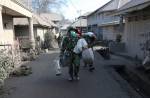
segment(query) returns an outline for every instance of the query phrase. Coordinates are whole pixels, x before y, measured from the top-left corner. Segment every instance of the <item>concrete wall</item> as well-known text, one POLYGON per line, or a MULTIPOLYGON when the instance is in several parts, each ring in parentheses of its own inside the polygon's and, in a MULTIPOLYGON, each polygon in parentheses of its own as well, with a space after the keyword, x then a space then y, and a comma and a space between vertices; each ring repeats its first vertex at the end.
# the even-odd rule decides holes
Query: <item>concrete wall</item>
POLYGON ((116 38, 118 34, 122 35, 124 33, 120 33, 119 30, 119 25, 111 25, 109 26, 104 26, 100 28, 102 28, 103 36, 103 40, 109 40, 116 41, 116 38))
POLYGON ((115 40, 116 38, 117 33, 118 35, 118 30, 115 30, 116 23, 117 24, 119 24, 120 17, 118 16, 112 16, 111 13, 112 15, 114 11, 105 11, 107 12, 103 12, 97 13, 97 12, 87 18, 87 21, 88 25, 92 31, 93 31, 98 35, 98 39, 101 39, 103 37, 104 40, 115 40))
POLYGON ((138 58, 143 59, 144 59, 144 58, 146 55, 146 51, 142 49, 144 44, 145 44, 146 40, 150 40, 150 19, 148 20, 144 20, 131 22, 127 22, 126 25, 124 37, 124 42, 126 43, 126 47, 128 54, 128 55, 133 57, 138 56, 138 58))
POLYGON ((7 15, 4 15, 3 13, 3 28, 4 32, 1 32, 2 39, 0 39, 0 43, 7 44, 13 44, 14 38, 14 32, 13 27, 14 29, 13 24, 13 18, 11 16, 7 15))
POLYGON ((139 59, 143 60, 148 53, 148 47, 150 50, 150 9, 149 9, 150 7, 147 8, 142 11, 139 11, 133 14, 132 13, 127 15, 126 17, 125 32, 123 37, 123 41, 126 43, 126 47, 127 53, 129 56, 136 57, 136 55, 139 59))

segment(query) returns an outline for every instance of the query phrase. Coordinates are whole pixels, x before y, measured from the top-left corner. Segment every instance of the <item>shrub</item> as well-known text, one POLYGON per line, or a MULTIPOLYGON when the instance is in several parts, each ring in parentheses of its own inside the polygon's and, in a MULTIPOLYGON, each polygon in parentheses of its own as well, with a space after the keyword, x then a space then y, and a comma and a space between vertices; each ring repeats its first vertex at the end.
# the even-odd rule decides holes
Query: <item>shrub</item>
POLYGON ((4 52, 6 51, 2 50, 0 52, 0 86, 2 86, 4 81, 9 75, 9 73, 13 70, 14 66, 14 63, 12 58, 11 58, 10 54, 4 52))

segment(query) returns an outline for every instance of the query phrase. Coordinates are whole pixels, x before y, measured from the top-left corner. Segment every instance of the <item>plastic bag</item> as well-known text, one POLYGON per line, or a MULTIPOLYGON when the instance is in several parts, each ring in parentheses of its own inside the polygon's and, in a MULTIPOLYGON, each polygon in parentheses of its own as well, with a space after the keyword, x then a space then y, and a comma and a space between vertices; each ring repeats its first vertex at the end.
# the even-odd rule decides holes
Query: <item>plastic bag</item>
POLYGON ((60 56, 60 65, 61 67, 65 67, 69 66, 70 62, 71 64, 70 58, 70 54, 68 52, 64 52, 66 53, 62 53, 64 54, 60 56))
POLYGON ((77 44, 74 49, 74 52, 78 54, 81 53, 83 48, 87 48, 88 45, 85 39, 83 38, 82 38, 78 40, 77 44))
POLYGON ((150 69, 150 56, 146 56, 146 57, 143 62, 143 65, 146 70, 150 69))
POLYGON ((85 63, 88 64, 93 64, 94 60, 94 54, 92 48, 88 48, 84 50, 83 50, 82 54, 82 58, 85 63))
POLYGON ((57 76, 61 75, 61 71, 60 60, 55 60, 55 68, 56 74, 57 76))

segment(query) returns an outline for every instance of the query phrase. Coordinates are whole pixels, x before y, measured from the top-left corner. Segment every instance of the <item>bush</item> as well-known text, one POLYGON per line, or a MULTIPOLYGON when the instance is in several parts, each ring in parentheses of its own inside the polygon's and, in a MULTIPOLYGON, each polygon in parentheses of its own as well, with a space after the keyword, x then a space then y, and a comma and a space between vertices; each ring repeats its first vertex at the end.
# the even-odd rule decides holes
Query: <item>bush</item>
POLYGON ((55 37, 52 32, 47 32, 46 34, 45 32, 44 41, 44 49, 48 49, 52 48, 51 42, 54 42, 52 41, 56 38, 55 37))
POLYGON ((0 86, 2 86, 4 81, 9 75, 9 73, 13 70, 14 66, 14 63, 12 58, 11 57, 8 53, 4 53, 6 52, 2 50, 0 52, 0 86))

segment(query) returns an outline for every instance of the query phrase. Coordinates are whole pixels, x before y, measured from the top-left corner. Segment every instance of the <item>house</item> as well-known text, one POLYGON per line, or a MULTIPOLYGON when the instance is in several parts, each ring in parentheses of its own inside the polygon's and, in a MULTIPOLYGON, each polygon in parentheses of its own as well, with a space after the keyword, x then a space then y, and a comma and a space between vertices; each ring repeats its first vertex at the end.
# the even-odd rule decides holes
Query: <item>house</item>
POLYGON ((83 33, 86 33, 88 31, 87 28, 87 16, 89 15, 89 11, 88 13, 85 13, 85 14, 78 17, 79 18, 75 20, 70 26, 74 27, 78 29, 83 33))
MULTIPOLYGON (((53 26, 53 24, 50 24, 46 22, 41 18, 39 18, 41 17, 37 15, 33 15, 33 24, 34 36, 35 34, 34 39, 37 39, 35 38, 40 37, 41 41, 44 41, 44 34, 51 30, 51 29, 53 26)), ((26 38, 29 39, 29 31, 28 33, 29 27, 28 28, 29 23, 28 20, 25 18, 14 18, 14 25, 15 25, 14 27, 15 31, 15 35, 16 39, 20 39, 21 40, 22 38, 26 38)))
POLYGON ((125 5, 119 9, 118 14, 123 16, 125 20, 125 31, 123 35, 123 41, 125 42, 126 46, 126 53, 128 56, 135 57, 142 60, 148 55, 150 48, 150 16, 150 1, 148 0, 132 0, 125 5))
POLYGON ((27 19, 29 22, 29 31, 28 31, 30 34, 30 39, 28 39, 32 42, 32 46, 34 46, 34 36, 33 32, 32 13, 29 9, 24 6, 19 2, 17 1, 19 0, 0 0, 0 44, 9 44, 13 46, 16 39, 15 38, 14 26, 13 19, 15 17, 22 17, 27 18, 27 19))
POLYGON ((114 13, 122 6, 128 2, 126 1, 130 1, 128 0, 112 0, 110 1, 101 7, 99 8, 89 15, 87 17, 88 30, 96 33, 97 36, 99 40, 110 40, 115 41, 117 36, 120 35, 122 35, 123 31, 123 27, 121 30, 120 27, 119 23, 121 18, 120 17, 120 16, 115 15, 111 15, 114 13))
POLYGON ((71 24, 63 24, 65 25, 60 28, 61 34, 62 36, 67 34, 67 30, 70 25, 71 24))
POLYGON ((59 14, 55 13, 41 13, 40 16, 41 18, 49 23, 50 21, 50 25, 52 21, 55 25, 55 27, 53 29, 54 34, 58 35, 56 34, 60 32, 60 28, 62 27, 61 22, 63 20, 63 16, 59 14))

